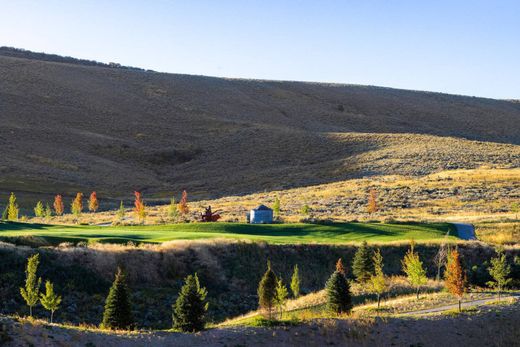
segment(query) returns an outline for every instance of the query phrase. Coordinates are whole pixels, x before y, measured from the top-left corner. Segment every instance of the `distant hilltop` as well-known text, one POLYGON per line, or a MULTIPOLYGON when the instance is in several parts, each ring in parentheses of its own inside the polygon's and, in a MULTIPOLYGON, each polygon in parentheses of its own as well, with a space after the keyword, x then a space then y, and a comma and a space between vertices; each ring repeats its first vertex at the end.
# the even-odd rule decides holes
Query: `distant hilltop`
POLYGON ((0 55, 10 57, 30 59, 44 61, 73 64, 78 65, 93 66, 107 68, 113 68, 137 71, 142 71, 153 72, 153 70, 148 70, 136 67, 126 66, 114 62, 104 63, 92 60, 82 59, 66 56, 62 56, 55 54, 51 54, 40 52, 35 52, 28 50, 18 48, 2 46, 0 49, 0 55))

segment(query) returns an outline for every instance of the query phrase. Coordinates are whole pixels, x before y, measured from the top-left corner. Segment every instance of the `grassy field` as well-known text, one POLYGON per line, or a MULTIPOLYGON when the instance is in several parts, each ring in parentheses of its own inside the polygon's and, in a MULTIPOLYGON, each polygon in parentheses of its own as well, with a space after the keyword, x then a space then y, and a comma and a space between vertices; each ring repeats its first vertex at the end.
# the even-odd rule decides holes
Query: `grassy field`
POLYGON ((369 242, 385 242, 414 240, 419 241, 433 240, 443 238, 449 230, 452 240, 456 239, 456 230, 450 223, 409 223, 395 224, 373 223, 339 223, 327 225, 307 224, 289 224, 255 225, 236 223, 191 223, 164 225, 126 226, 103 227, 99 226, 73 226, 1 222, 0 227, 0 239, 5 239, 21 237, 33 237, 43 239, 48 243, 55 245, 64 242, 78 242, 82 241, 93 242, 116 243, 137 242, 155 243, 176 240, 187 240, 225 238, 268 242, 281 244, 286 243, 335 243, 358 242, 365 240, 369 242))

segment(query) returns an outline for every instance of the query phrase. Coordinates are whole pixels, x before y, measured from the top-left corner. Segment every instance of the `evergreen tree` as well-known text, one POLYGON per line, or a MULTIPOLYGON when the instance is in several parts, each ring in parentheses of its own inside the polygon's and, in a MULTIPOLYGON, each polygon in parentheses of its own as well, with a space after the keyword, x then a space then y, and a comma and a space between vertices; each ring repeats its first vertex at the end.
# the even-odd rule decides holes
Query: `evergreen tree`
POLYGON ((412 286, 416 288, 417 300, 419 297, 419 293, 421 286, 427 283, 426 271, 423 267, 423 264, 419 257, 418 253, 414 252, 414 243, 412 243, 410 248, 406 254, 402 262, 403 270, 406 273, 408 280, 412 286))
POLYGON ((58 309, 60 305, 62 300, 61 296, 57 295, 54 291, 53 285, 48 279, 45 284, 46 290, 45 294, 41 294, 40 301, 43 307, 51 312, 50 323, 53 323, 53 318, 54 312, 58 309))
POLYGON ((16 197, 14 193, 11 193, 9 200, 8 205, 7 219, 10 221, 16 221, 18 220, 19 210, 18 204, 16 202, 16 197))
POLYGON ((45 213, 45 210, 42 202, 40 201, 38 201, 34 209, 35 216, 38 217, 44 217, 45 213))
POLYGON ((194 332, 203 330, 205 326, 206 314, 208 308, 208 304, 206 301, 207 290, 205 288, 201 288, 197 274, 186 276, 185 282, 173 307, 173 327, 186 332, 194 332))
POLYGON ((276 196, 274 201, 272 209, 273 209, 273 213, 275 218, 279 218, 280 216, 280 200, 278 196, 276 196))
POLYGON ((466 278, 460 261, 459 254, 458 250, 454 250, 449 253, 445 275, 445 286, 449 293, 457 297, 458 301, 459 311, 461 311, 461 301, 464 294, 466 290, 466 278))
POLYGON ((88 208, 90 212, 94 213, 98 210, 99 206, 99 202, 97 197, 97 193, 95 191, 90 194, 88 205, 88 208))
POLYGON ((54 209, 56 215, 59 216, 63 215, 64 211, 64 205, 63 201, 62 196, 58 194, 55 197, 53 205, 54 209))
POLYGON ((177 221, 179 216, 179 210, 174 197, 172 197, 170 201, 170 205, 168 207, 168 216, 171 221, 177 221))
POLYGON ((377 295, 377 308, 380 309, 380 300, 381 296, 387 289, 387 283, 386 278, 383 271, 383 258, 379 249, 374 252, 373 261, 374 269, 374 273, 370 279, 370 283, 372 291, 377 295))
POLYGON ((498 290, 499 300, 501 300, 501 293, 504 287, 512 280, 509 276, 511 272, 511 266, 507 262, 506 256, 502 248, 499 248, 496 250, 497 256, 491 259, 491 267, 488 268, 489 273, 493 280, 488 282, 488 285, 498 290))
POLYGON ((288 291, 281 278, 277 280, 274 302, 277 307, 278 307, 280 320, 281 319, 282 319, 283 314, 283 310, 286 304, 288 295, 288 291))
POLYGON ((327 281, 325 287, 326 294, 327 300, 327 308, 328 310, 337 314, 350 313, 352 307, 352 303, 350 289, 349 285, 343 272, 336 270, 327 281))
POLYGON ((26 274, 25 287, 20 289, 21 295, 29 307, 30 313, 31 318, 32 316, 32 308, 38 303, 41 283, 41 278, 37 278, 36 274, 39 264, 39 254, 35 254, 28 258, 27 266, 25 273, 26 274))
POLYGON ((363 241, 362 245, 358 248, 355 254, 352 267, 353 273, 359 283, 366 283, 371 277, 374 272, 374 266, 372 256, 373 258, 373 253, 368 246, 366 241, 363 241))
POLYGON ((300 293, 300 278, 298 265, 296 264, 294 267, 293 273, 291 279, 291 285, 290 285, 293 296, 295 298, 299 297, 300 293))
POLYGON ((102 324, 101 322, 101 327, 105 329, 111 329, 113 330, 118 329, 125 330, 132 329, 134 324, 131 309, 129 290, 126 283, 126 277, 123 271, 118 267, 113 284, 112 285, 105 303, 102 324))
POLYGON ((269 319, 272 319, 272 314, 276 293, 277 279, 273 271, 272 271, 270 262, 268 261, 267 265, 267 269, 262 278, 259 284, 258 291, 259 303, 259 307, 266 312, 269 319))

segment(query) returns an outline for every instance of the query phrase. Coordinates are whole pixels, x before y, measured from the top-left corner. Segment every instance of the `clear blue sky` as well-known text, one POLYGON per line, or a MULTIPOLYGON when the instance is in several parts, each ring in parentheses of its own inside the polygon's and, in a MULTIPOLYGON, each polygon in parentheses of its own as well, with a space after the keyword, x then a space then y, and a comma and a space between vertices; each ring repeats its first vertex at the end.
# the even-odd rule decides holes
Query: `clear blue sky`
POLYGON ((249 0, 119 1, 46 0, 42 1, 0 0, 0 45, 10 46, 108 62, 114 62, 167 72, 233 77, 332 82, 375 85, 499 98, 520 98, 520 1, 440 0, 422 1, 378 0, 317 0, 313 1, 281 0, 249 0))

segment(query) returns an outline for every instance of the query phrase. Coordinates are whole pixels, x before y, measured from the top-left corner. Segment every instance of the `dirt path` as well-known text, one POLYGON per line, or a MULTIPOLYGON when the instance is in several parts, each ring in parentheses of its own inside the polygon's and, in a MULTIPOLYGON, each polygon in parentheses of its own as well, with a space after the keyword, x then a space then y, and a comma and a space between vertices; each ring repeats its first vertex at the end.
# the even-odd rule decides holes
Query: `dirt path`
MULTIPOLYGON (((414 311, 412 311, 400 314, 401 315, 419 315, 446 311, 454 309, 458 309, 458 304, 450 304, 452 305, 447 305, 433 308, 414 311)), ((461 304, 461 308, 468 308, 466 307, 485 305, 490 302, 498 300, 498 296, 494 297, 463 302, 461 304)), ((509 295, 501 297, 501 301, 507 300, 520 297, 520 293, 515 293, 517 294, 509 295)))
POLYGON ((472 224, 464 223, 451 223, 456 227, 459 238, 466 240, 477 240, 474 227, 472 224))

